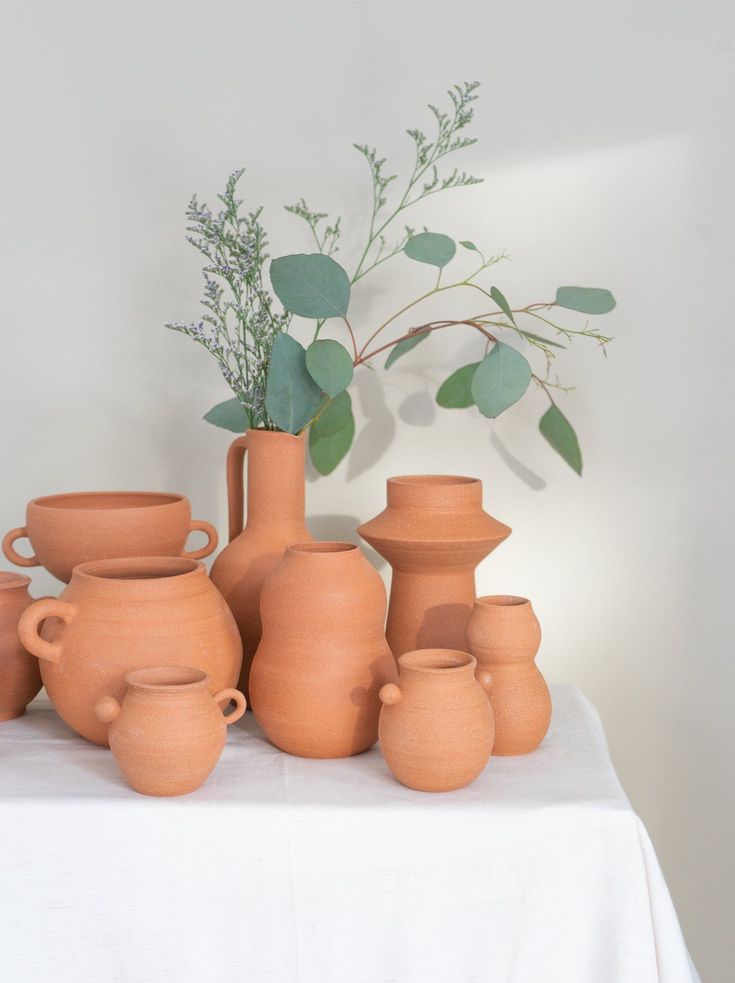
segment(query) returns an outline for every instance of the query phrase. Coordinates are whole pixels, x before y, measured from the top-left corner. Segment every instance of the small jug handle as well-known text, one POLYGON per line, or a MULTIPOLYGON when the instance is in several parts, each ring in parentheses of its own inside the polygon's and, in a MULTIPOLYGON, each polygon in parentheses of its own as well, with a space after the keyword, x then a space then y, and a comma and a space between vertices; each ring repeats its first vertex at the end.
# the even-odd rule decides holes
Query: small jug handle
POLYGON ((225 715, 224 720, 228 726, 242 717, 247 708, 247 702, 245 696, 237 690, 232 688, 228 688, 220 691, 213 696, 215 702, 219 703, 225 700, 233 700, 236 704, 236 708, 229 715, 225 715))
POLYGON ((201 548, 191 551, 184 551, 182 555, 188 558, 197 560, 207 557, 214 551, 218 544, 218 535, 216 530, 213 525, 204 520, 198 520, 192 519, 190 526, 190 532, 197 531, 202 531, 206 533, 208 537, 207 543, 201 548))
POLYGON ((77 610, 75 606, 55 598, 46 598, 33 602, 21 615, 18 625, 18 632, 21 643, 30 654, 53 663, 58 663, 62 657, 63 647, 61 640, 50 642, 40 637, 39 628, 41 622, 50 617, 59 617, 64 623, 69 623, 74 619, 77 610))
POLYGON ((241 435, 234 440, 230 446, 227 456, 227 485, 228 501, 229 541, 231 542, 243 531, 244 523, 244 479, 243 474, 244 460, 247 449, 247 435, 241 435))
POLYGON ((32 567, 39 566, 40 562, 35 555, 29 557, 25 557, 17 553, 13 547, 14 542, 19 539, 28 538, 27 527, 19 527, 8 532, 2 542, 2 549, 5 556, 9 561, 18 566, 23 567, 32 567))

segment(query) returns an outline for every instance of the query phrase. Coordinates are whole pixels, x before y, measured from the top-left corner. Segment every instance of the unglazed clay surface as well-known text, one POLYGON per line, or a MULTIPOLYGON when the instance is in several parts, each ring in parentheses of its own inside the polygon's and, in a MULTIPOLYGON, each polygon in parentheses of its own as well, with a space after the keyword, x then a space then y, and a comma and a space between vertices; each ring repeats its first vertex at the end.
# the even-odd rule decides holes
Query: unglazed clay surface
POLYGON ((382 704, 379 730, 381 748, 388 766, 399 782, 411 788, 429 792, 451 791, 467 785, 483 771, 492 753, 494 734, 493 714, 485 692, 475 677, 476 660, 467 652, 445 649, 428 649, 409 652, 399 656, 399 683, 386 685, 379 691, 382 704))
POLYGON ((484 670, 492 677, 488 692, 495 716, 496 730, 494 754, 511 755, 528 753, 538 747, 548 731, 552 707, 548 686, 534 662, 541 640, 541 629, 531 604, 527 599, 508 595, 494 595, 477 598, 468 626, 467 633, 468 647, 477 660, 479 669, 484 670))
POLYGON ((144 492, 85 492, 48 496, 32 500, 26 508, 26 526, 10 531, 3 540, 3 550, 7 559, 19 566, 30 567, 41 565, 60 580, 69 582, 74 566, 94 560, 146 556, 186 556, 196 560, 210 555, 217 546, 217 534, 212 524, 199 520, 192 520, 189 502, 184 495, 144 492), (208 535, 205 547, 189 552, 184 549, 189 532, 200 530, 208 535), (22 538, 29 538, 34 555, 30 557, 15 552, 14 543, 22 538))
POLYGON ((346 757, 369 749, 377 740, 380 705, 377 694, 382 685, 396 678, 396 666, 384 635, 386 598, 382 580, 357 547, 349 543, 321 542, 293 545, 264 583, 261 598, 263 634, 251 671, 250 694, 253 711, 270 741, 283 750, 303 757, 326 758, 346 757))
POLYGON ((260 595, 264 579, 281 559, 287 546, 312 539, 305 523, 305 438, 279 432, 252 429, 233 442, 228 453, 227 474, 230 543, 218 556, 212 568, 211 577, 232 610, 243 641, 243 665, 239 686, 247 696, 250 667, 261 637, 260 595), (243 485, 243 465, 246 452, 248 460, 247 501, 247 526, 243 529, 244 490, 243 485))
POLYGON ((77 732, 94 743, 107 744, 107 729, 94 714, 95 703, 104 696, 122 699, 125 674, 134 669, 161 665, 190 666, 208 673, 213 691, 233 686, 238 679, 242 655, 240 637, 231 612, 199 562, 190 559, 161 557, 98 561, 75 567, 71 581, 58 598, 37 601, 23 613, 19 626, 20 637, 27 650, 40 659, 43 682, 58 713, 77 732), (47 618, 39 636, 38 627, 47 618))
POLYGON ((479 562, 510 534, 510 528, 488 515, 482 508, 482 484, 478 479, 443 475, 420 475, 388 478, 387 507, 380 515, 358 528, 359 534, 390 563, 393 570, 386 633, 389 644, 396 658, 405 652, 421 648, 445 647, 463 650, 466 644, 466 628, 475 598, 475 569, 479 562))
POLYGON ((38 661, 23 648, 18 635, 18 624, 22 613, 33 603, 28 591, 30 580, 27 576, 6 572, 0 572, 0 723, 23 715, 27 705, 41 689, 41 679, 38 661))
POLYGON ((155 796, 175 796, 189 793, 200 787, 214 769, 225 745, 227 725, 240 718, 245 711, 245 698, 236 689, 225 689, 213 695, 209 690, 209 680, 205 672, 185 667, 159 667, 133 671, 125 675, 126 693, 120 704, 114 696, 105 696, 95 705, 95 714, 103 725, 109 725, 109 743, 113 754, 128 784, 139 793, 155 796), (236 709, 225 718, 218 702, 236 701, 236 709))

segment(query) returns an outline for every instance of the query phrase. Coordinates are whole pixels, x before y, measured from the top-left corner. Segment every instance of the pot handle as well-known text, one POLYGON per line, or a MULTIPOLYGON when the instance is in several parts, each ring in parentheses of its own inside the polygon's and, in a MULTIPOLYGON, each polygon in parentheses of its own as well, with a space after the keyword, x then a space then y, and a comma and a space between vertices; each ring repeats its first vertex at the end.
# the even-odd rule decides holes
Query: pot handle
POLYGON ((113 696, 104 696, 96 704, 94 708, 95 715, 101 722, 109 724, 119 713, 121 708, 119 703, 113 696))
POLYGON ((27 527, 19 527, 8 532, 4 538, 2 544, 2 549, 5 556, 9 561, 20 567, 32 567, 39 566, 40 562, 35 555, 29 557, 25 557, 17 553, 13 547, 13 544, 17 539, 28 538, 27 527))
POLYGON ((196 560, 208 557, 216 548, 218 544, 218 535, 216 530, 212 524, 204 520, 192 520, 190 526, 190 532, 197 531, 202 531, 206 533, 208 537, 207 543, 202 547, 196 550, 183 552, 182 556, 196 560))
POLYGON ((379 691, 379 698, 384 705, 390 706, 396 704, 402 697, 402 693, 397 684, 389 683, 381 687, 379 691))
POLYGON ((227 725, 232 724, 243 716, 247 708, 247 702, 245 696, 240 692, 233 688, 228 688, 220 691, 214 695, 213 699, 218 703, 224 700, 231 700, 236 703, 236 707, 234 711, 228 715, 224 715, 224 719, 227 725))
POLYGON ((240 435, 230 445, 227 456, 227 485, 228 501, 229 541, 231 542, 243 531, 244 523, 244 486, 243 473, 244 459, 247 449, 247 435, 240 435))
POLYGON ((54 598, 46 598, 36 601, 27 608, 21 616, 18 625, 18 632, 21 643, 28 652, 38 658, 58 664, 62 656, 63 648, 61 640, 50 642, 40 637, 38 630, 41 622, 50 617, 57 617, 66 623, 73 621, 77 611, 76 606, 54 598))

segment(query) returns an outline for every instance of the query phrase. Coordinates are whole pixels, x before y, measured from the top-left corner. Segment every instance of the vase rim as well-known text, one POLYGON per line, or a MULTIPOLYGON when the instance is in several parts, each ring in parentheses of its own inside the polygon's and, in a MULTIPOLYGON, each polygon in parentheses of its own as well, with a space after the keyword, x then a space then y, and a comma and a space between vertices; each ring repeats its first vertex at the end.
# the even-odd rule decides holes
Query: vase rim
POLYGON ((176 693, 201 689, 206 687, 209 681, 207 673, 193 667, 182 667, 163 666, 137 669, 127 673, 124 678, 127 685, 133 689, 151 692, 170 693, 176 693))
POLYGON ((389 477, 387 480, 389 485, 392 484, 396 485, 446 487, 458 485, 475 484, 481 484, 481 479, 473 477, 460 475, 432 474, 424 475, 406 475, 389 477))
POLYGON ((0 590, 8 590, 20 588, 27 588, 31 583, 31 577, 10 571, 0 571, 0 590))
POLYGON ((316 554, 333 556, 343 554, 351 554, 356 551, 359 552, 359 547, 352 543, 344 541, 313 541, 293 544, 287 547, 287 552, 292 555, 316 554))
POLYGON ((185 557, 162 556, 164 557, 136 557, 87 561, 76 566, 73 570, 73 578, 81 578, 108 584, 150 584, 165 581, 185 581, 200 576, 205 569, 201 562, 185 557))
POLYGON ((129 490, 131 491, 120 490, 116 491, 93 491, 60 493, 36 498, 28 502, 28 507, 55 510, 68 510, 97 512, 103 510, 129 510, 176 505, 186 500, 186 496, 176 493, 129 490))
POLYGON ((518 607, 530 605, 530 600, 526 597, 511 595, 497 594, 499 595, 484 595, 476 598, 476 604, 489 607, 518 607))
POLYGON ((414 650, 404 653, 398 657, 399 666, 404 669, 432 674, 451 674, 460 672, 476 666, 477 662, 474 656, 467 652, 460 650, 444 648, 429 648, 414 650))

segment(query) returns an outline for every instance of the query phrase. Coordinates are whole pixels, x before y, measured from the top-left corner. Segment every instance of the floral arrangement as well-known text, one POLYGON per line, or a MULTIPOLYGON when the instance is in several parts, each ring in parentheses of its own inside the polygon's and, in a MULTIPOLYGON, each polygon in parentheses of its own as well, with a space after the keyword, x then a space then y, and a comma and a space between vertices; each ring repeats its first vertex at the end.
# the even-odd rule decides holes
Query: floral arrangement
POLYGON ((414 169, 403 181, 385 172, 386 161, 367 145, 354 145, 368 163, 372 184, 372 203, 365 244, 350 273, 335 260, 343 231, 341 220, 310 209, 303 199, 286 209, 307 223, 317 251, 283 256, 269 261, 261 208, 243 215, 236 191, 243 170, 231 174, 215 214, 194 195, 187 209, 187 239, 206 259, 202 318, 194 323, 171 323, 166 326, 189 336, 214 355, 234 396, 205 414, 207 421, 237 432, 253 426, 299 434, 308 429, 311 458, 321 474, 329 474, 346 455, 354 439, 355 425, 349 390, 354 371, 384 355, 386 369, 434 334, 465 326, 476 332, 480 343, 477 360, 454 371, 435 394, 438 404, 451 410, 476 406, 485 417, 494 419, 524 396, 532 382, 544 391, 550 404, 538 423, 541 434, 577 473, 582 473, 582 458, 576 432, 555 401, 554 392, 566 389, 549 376, 558 353, 577 337, 590 338, 603 348, 611 340, 586 324, 573 328, 557 322, 555 308, 593 316, 611 312, 616 302, 608 289, 560 286, 553 300, 514 307, 486 274, 508 256, 487 255, 469 240, 456 242, 447 235, 406 226, 396 233, 399 217, 433 194, 480 183, 480 179, 455 168, 444 170, 445 160, 477 141, 464 134, 472 120, 478 85, 475 81, 450 88, 447 112, 430 104, 436 130, 431 138, 418 128, 407 131, 414 145, 414 169), (400 254, 436 270, 427 289, 379 325, 369 327, 365 341, 348 316, 352 289, 368 275, 400 254), (391 337, 393 324, 439 294, 449 298, 469 289, 478 297, 477 315, 421 322, 391 337), (313 339, 306 349, 289 333, 293 316, 315 320, 313 339), (470 274, 451 280, 444 275, 459 249, 476 263, 470 274), (327 320, 340 322, 344 342, 320 337, 327 320), (539 373, 509 339, 515 338, 543 367, 539 373))

